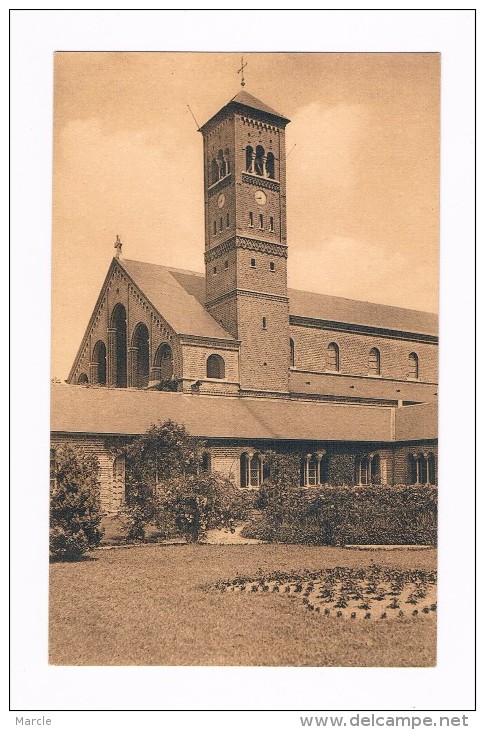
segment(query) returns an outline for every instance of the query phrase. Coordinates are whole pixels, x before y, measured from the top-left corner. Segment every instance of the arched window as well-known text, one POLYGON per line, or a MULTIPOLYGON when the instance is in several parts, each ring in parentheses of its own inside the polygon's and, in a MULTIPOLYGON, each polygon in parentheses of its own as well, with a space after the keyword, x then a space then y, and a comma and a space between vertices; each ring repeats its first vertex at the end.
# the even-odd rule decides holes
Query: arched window
POLYGON ((211 163, 211 167, 210 184, 212 185, 216 183, 218 181, 219 177, 219 167, 217 162, 214 158, 211 163))
POLYGON ((106 347, 105 343, 100 339, 95 345, 93 352, 93 362, 97 364, 97 384, 102 385, 106 385, 106 376, 107 372, 106 365, 106 347))
POLYGON ((249 473, 248 464, 249 458, 247 453, 243 453, 240 457, 240 486, 246 489, 249 485, 249 473))
POLYGON ((260 144, 256 148, 256 153, 254 165, 254 171, 256 175, 264 176, 264 149, 260 144))
POLYGON ((246 172, 253 173, 254 171, 254 166, 253 149, 249 144, 246 148, 246 172))
POLYGON ((217 161, 219 174, 219 179, 225 177, 226 175, 226 162, 224 156, 223 150, 221 149, 218 153, 217 161))
POLYGON ((417 353, 411 352, 408 357, 408 378, 417 380, 419 376, 419 361, 417 353))
POLYGON ((307 486, 316 486, 319 480, 318 469, 318 465, 317 458, 313 454, 308 461, 307 474, 307 486))
POLYGON ((118 484, 123 484, 125 480, 125 458, 124 454, 122 454, 117 456, 114 460, 113 465, 113 481, 118 484))
POLYGON ((316 486, 327 483, 328 477, 328 463, 324 451, 312 454, 307 454, 302 458, 301 467, 301 478, 300 482, 302 486, 310 487, 311 486, 316 486))
POLYGON ((376 485, 381 484, 381 460, 379 454, 372 454, 358 457, 356 465, 356 482, 359 486, 376 485))
POLYGON ((372 348, 369 353, 368 364, 368 374, 376 376, 376 375, 380 375, 381 371, 381 364, 380 351, 376 348, 372 348))
POLYGON ((418 453, 408 454, 407 459, 407 484, 417 485, 436 484, 436 462, 434 453, 418 453))
POLYGON ((295 348, 294 341, 291 337, 290 340, 290 367, 294 367, 295 365, 295 348))
POLYGON ((149 334, 147 326, 143 323, 138 323, 135 328, 132 339, 132 355, 133 359, 132 372, 132 376, 133 380, 132 385, 135 387, 142 388, 148 386, 149 376, 149 334))
POLYGON ((273 152, 269 152, 267 156, 266 165, 266 176, 269 178, 274 179, 275 177, 275 160, 273 152))
POLYGON ((160 368, 160 380, 163 381, 171 380, 173 377, 173 356, 172 349, 168 343, 162 343, 158 348, 155 355, 154 364, 156 368, 160 368))
POLYGON ((80 384, 88 384, 89 382, 88 375, 85 373, 81 373, 78 377, 77 383, 80 384))
POLYGON ((374 454, 370 460, 370 484, 377 485, 381 483, 381 467, 380 458, 378 454, 374 454))
POLYGON ((114 366, 113 370, 114 376, 114 382, 111 384, 117 387, 126 388, 127 384, 127 337, 126 312, 125 307, 121 304, 117 304, 114 308, 111 317, 111 328, 116 331, 113 333, 115 341, 114 346, 114 366))
POLYGON ((225 379, 225 364, 224 360, 219 354, 213 354, 208 357, 207 362, 207 378, 218 379, 225 379))
POLYGON ((327 349, 326 362, 326 370, 338 372, 340 368, 339 357, 339 349, 337 344, 332 342, 328 345, 327 349))
POLYGON ((261 485, 263 478, 263 462, 261 454, 244 452, 240 458, 240 483, 241 487, 258 487, 261 485))
POLYGON ((423 454, 418 454, 416 460, 417 484, 424 485, 427 481, 427 464, 426 459, 423 454))
POLYGON ((229 148, 226 148, 224 152, 225 167, 226 171, 226 175, 229 175, 231 171, 230 166, 230 155, 229 148))
POLYGON ((370 461, 368 456, 363 456, 358 459, 356 472, 356 481, 359 486, 364 486, 370 484, 370 461))

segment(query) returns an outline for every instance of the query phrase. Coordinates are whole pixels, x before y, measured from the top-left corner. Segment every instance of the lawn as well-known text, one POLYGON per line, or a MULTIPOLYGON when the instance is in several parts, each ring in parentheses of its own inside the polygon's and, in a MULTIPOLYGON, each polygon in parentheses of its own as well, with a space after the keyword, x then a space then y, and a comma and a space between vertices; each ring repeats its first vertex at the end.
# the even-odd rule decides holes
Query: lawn
POLYGON ((298 596, 272 592, 222 591, 212 587, 218 582, 229 581, 240 575, 254 576, 276 572, 299 573, 339 566, 353 568, 370 567, 372 561, 380 566, 400 570, 433 570, 437 567, 435 550, 364 551, 337 548, 266 544, 260 545, 153 545, 95 551, 90 559, 75 563, 51 564, 50 589, 50 663, 60 665, 217 665, 276 666, 430 666, 436 663, 436 614, 432 613, 415 617, 389 618, 383 621, 351 621, 306 610, 298 596))

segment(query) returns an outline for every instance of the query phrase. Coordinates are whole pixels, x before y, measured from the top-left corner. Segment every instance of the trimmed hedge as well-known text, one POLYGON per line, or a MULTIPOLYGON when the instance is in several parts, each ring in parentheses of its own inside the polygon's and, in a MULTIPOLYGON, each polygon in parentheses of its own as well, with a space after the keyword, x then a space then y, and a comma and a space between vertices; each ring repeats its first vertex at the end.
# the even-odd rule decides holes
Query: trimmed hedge
POLYGON ((262 515, 245 527, 242 533, 244 537, 276 542, 322 545, 363 544, 402 544, 437 545, 437 488, 432 486, 408 486, 328 487, 316 490, 301 489, 275 490, 269 485, 264 485, 261 503, 262 515))

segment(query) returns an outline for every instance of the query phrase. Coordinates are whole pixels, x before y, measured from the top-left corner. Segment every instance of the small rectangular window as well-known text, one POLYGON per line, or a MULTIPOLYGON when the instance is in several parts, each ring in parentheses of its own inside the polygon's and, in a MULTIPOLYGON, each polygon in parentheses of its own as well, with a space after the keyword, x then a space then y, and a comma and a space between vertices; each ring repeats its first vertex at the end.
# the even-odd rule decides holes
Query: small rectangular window
POLYGON ((251 258, 250 262, 250 266, 254 268, 256 267, 256 260, 255 258, 251 258))
POLYGON ((274 232, 274 220, 273 216, 270 216, 269 223, 269 230, 270 232, 274 232))
POLYGON ((263 230, 264 228, 264 219, 263 214, 259 214, 259 230, 263 230))
POLYGON ((275 263, 271 261, 269 265, 269 269, 274 272, 275 270, 275 263))
POLYGON ((213 273, 214 275, 217 274, 217 266, 214 266, 213 269, 213 273))
POLYGON ((226 215, 226 227, 229 228, 230 224, 230 216, 228 212, 226 215))
POLYGON ((223 219, 221 216, 219 223, 219 231, 222 232, 223 228, 223 219))
POLYGON ((249 215, 249 227, 253 227, 254 225, 253 211, 252 213, 250 210, 249 215))
POLYGON ((224 268, 227 269, 228 269, 228 261, 226 260, 224 264, 224 268))
POLYGON ((267 328, 267 319, 268 318, 264 317, 262 319, 262 329, 266 330, 267 328))

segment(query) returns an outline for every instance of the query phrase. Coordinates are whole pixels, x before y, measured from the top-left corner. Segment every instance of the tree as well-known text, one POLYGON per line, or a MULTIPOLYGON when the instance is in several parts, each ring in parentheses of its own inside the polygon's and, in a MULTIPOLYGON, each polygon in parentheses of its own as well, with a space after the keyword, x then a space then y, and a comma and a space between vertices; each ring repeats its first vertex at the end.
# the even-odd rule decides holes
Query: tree
POLYGON ((202 467, 202 454, 204 443, 190 435, 184 426, 169 420, 150 427, 147 433, 134 439, 129 445, 123 447, 119 442, 111 442, 110 447, 113 453, 124 453, 126 457, 126 505, 123 516, 128 540, 144 540, 148 524, 155 524, 164 535, 178 534, 195 543, 211 528, 224 527, 231 529, 233 519, 242 515, 244 511, 238 491, 232 482, 218 474, 203 472, 202 467))
POLYGON ((168 420, 163 423, 151 426, 147 433, 138 437, 125 448, 126 460, 126 482, 131 487, 141 484, 153 490, 156 486, 163 479, 184 474, 196 473, 200 462, 201 449, 203 445, 200 440, 190 436, 185 427, 168 420))
POLYGON ((170 420, 152 425, 146 433, 136 438, 126 446, 115 439, 107 443, 107 447, 115 454, 124 454, 126 458, 126 502, 122 517, 125 527, 127 540, 144 540, 147 526, 157 521, 158 508, 156 497, 156 490, 161 480, 197 472, 201 457, 202 443, 189 435, 185 427, 170 420))
POLYGON ((99 465, 96 456, 68 446, 52 449, 51 460, 50 517, 50 558, 54 560, 77 560, 88 550, 99 545, 102 535, 100 528, 101 516, 98 475, 99 465))

